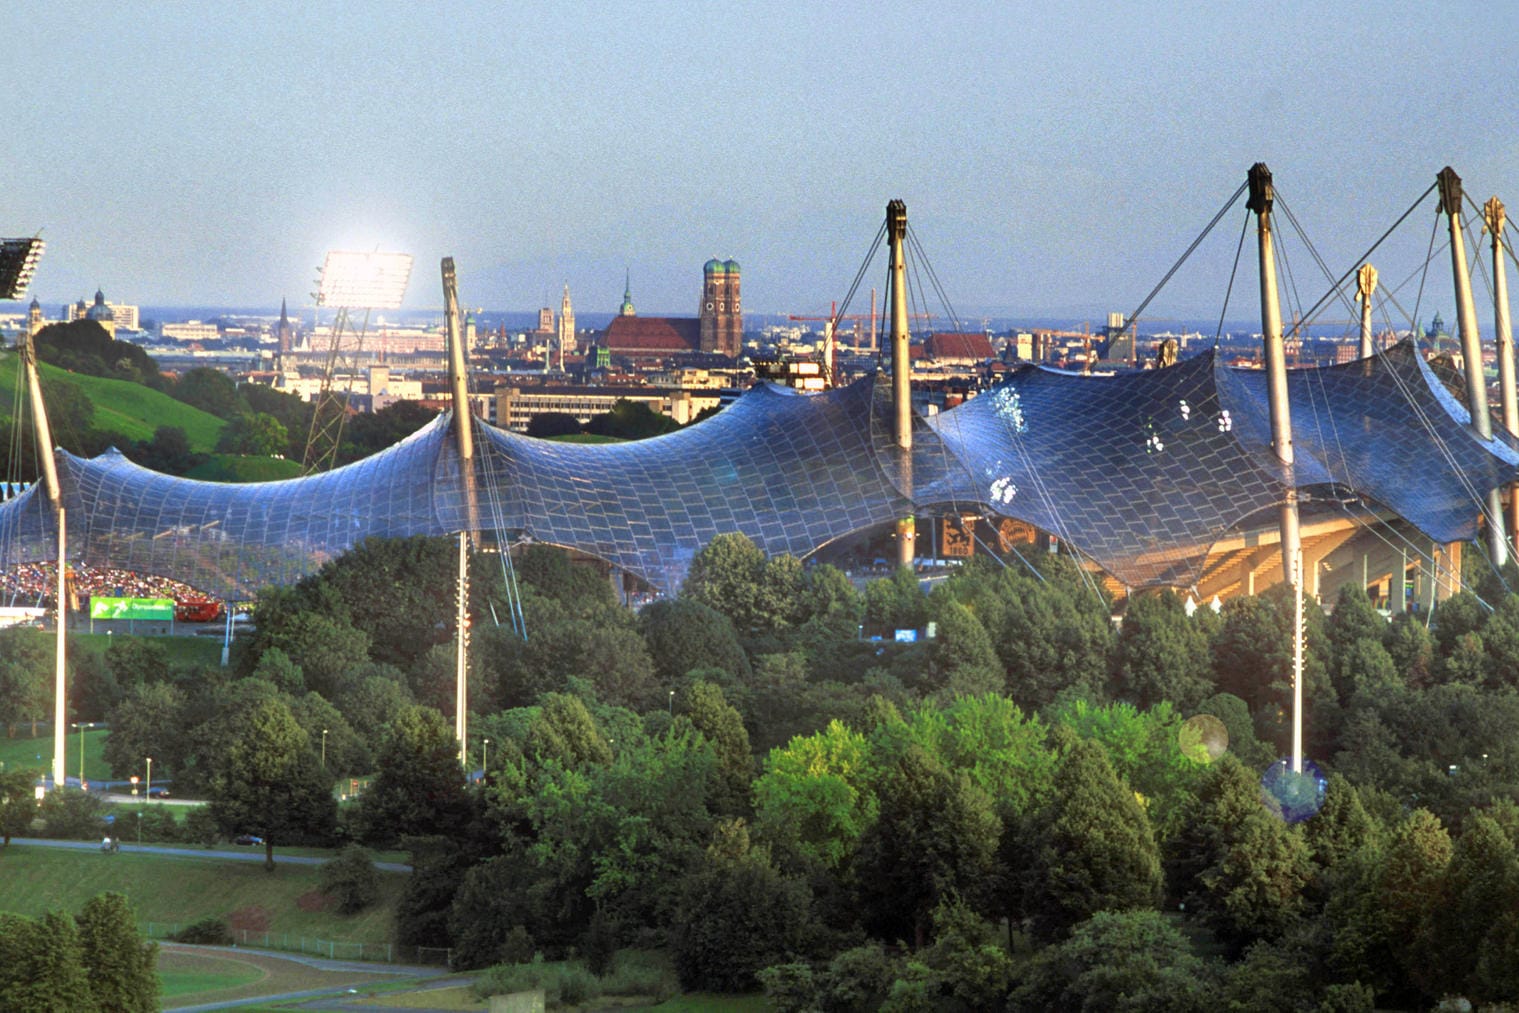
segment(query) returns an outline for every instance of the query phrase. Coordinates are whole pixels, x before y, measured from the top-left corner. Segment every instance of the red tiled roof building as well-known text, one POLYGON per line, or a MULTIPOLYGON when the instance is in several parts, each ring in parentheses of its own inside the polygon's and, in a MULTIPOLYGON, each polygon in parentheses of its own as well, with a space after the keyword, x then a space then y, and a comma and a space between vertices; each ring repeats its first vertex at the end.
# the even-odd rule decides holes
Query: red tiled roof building
POLYGON ((989 339, 984 333, 941 332, 930 334, 925 343, 925 357, 943 363, 972 364, 995 357, 989 339))
POLYGON ((698 318, 637 317, 631 298, 630 285, 625 287, 624 298, 618 313, 603 334, 603 344, 612 354, 635 357, 659 357, 703 353, 736 357, 742 353, 743 330, 740 291, 740 268, 735 260, 720 261, 714 258, 704 265, 702 298, 698 318))

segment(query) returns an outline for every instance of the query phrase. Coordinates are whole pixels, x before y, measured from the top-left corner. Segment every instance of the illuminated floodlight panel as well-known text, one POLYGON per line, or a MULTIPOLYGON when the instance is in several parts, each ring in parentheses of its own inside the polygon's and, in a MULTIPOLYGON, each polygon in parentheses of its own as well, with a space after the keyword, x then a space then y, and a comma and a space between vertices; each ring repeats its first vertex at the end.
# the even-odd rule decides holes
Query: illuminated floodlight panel
POLYGON ((12 300, 19 299, 29 286, 37 265, 45 248, 45 243, 39 238, 25 237, 0 239, 0 299, 12 300))
POLYGON ((382 309, 395 309, 400 307, 409 279, 413 258, 410 254, 376 252, 330 251, 326 257, 319 282, 318 301, 321 305, 351 308, 382 309))

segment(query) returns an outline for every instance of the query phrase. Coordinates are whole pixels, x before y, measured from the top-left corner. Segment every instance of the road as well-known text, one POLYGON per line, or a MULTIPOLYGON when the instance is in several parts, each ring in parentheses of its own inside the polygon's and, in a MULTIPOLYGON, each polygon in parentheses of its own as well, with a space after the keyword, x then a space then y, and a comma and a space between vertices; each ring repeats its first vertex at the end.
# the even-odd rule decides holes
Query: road
MULTIPOLYGON (((264 863, 264 851, 262 846, 251 847, 246 851, 225 851, 122 842, 121 853, 142 853, 175 858, 264 863)), ((22 837, 12 837, 12 845, 91 851, 100 849, 99 841, 71 841, 22 837)), ((324 857, 283 855, 276 846, 275 863, 320 866, 331 860, 324 857)), ((410 864, 395 862, 375 862, 375 867, 382 871, 407 873, 412 871, 410 864)))

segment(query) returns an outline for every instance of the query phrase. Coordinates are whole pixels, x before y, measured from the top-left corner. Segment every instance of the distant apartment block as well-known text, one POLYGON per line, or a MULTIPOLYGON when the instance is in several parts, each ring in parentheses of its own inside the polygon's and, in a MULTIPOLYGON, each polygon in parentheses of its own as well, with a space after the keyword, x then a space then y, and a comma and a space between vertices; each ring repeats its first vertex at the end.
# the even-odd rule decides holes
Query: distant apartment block
POLYGON ((495 389, 495 416, 497 426, 523 433, 533 417, 540 414, 569 414, 583 424, 593 417, 610 411, 619 400, 645 404, 655 412, 668 416, 681 425, 689 423, 706 408, 720 405, 718 391, 700 392, 644 388, 552 386, 525 388, 502 385, 495 389))
POLYGON ((221 332, 216 324, 193 320, 185 322, 160 324, 159 333, 161 340, 183 342, 187 343, 196 342, 217 341, 221 339, 221 332))

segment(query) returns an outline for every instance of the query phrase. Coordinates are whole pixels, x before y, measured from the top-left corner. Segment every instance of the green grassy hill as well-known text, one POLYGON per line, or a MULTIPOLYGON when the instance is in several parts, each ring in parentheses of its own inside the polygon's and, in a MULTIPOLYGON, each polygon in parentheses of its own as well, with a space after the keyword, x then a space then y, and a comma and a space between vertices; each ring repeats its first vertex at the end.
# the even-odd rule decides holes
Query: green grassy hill
MULTIPOLYGON (((210 414, 177 401, 162 393, 132 382, 91 376, 62 370, 44 363, 39 366, 43 377, 62 378, 78 385, 90 399, 94 407, 95 428, 117 432, 134 441, 150 439, 159 426, 180 427, 187 435, 191 449, 197 452, 210 452, 214 447, 226 423, 210 414)), ((0 352, 0 398, 7 404, 13 403, 19 376, 19 359, 15 351, 0 352)))
POLYGON ((354 916, 342 916, 325 903, 318 891, 320 867, 280 863, 277 849, 275 871, 266 873, 261 863, 134 854, 130 842, 120 854, 18 846, 0 851, 0 910, 31 916, 58 909, 76 912, 92 897, 107 890, 122 893, 129 899, 140 923, 186 924, 208 917, 224 918, 236 926, 341 941, 384 943, 391 939, 393 910, 406 881, 403 873, 380 873, 381 896, 378 904, 354 916))

